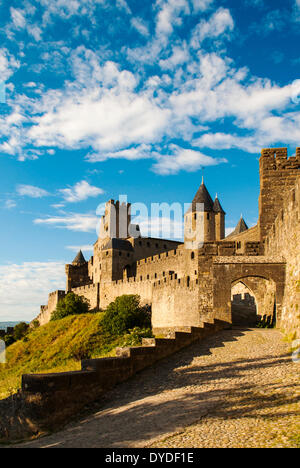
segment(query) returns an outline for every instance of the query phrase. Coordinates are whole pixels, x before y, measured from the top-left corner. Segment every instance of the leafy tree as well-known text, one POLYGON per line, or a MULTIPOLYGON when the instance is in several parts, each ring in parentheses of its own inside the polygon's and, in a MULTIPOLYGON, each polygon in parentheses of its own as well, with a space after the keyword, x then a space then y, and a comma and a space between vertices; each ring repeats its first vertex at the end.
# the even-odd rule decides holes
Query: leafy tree
POLYGON ((14 327, 13 336, 15 341, 19 341, 19 340, 23 339, 28 332, 29 328, 29 326, 27 323, 23 322, 21 322, 14 327))
POLYGON ((11 345, 15 342, 15 340, 13 336, 14 335, 8 334, 4 336, 4 340, 6 347, 10 346, 11 345))
POLYGON ((104 315, 102 322, 103 329, 112 335, 121 335, 137 327, 145 329, 146 328, 151 328, 151 315, 149 307, 141 307, 140 302, 140 297, 137 295, 124 295, 119 297, 109 305, 104 315))
POLYGON ((35 329, 39 328, 40 326, 40 324, 38 320, 34 320, 32 323, 32 328, 35 329))
POLYGON ((77 295, 70 291, 65 298, 59 301, 57 306, 51 317, 51 321, 60 320, 68 316, 75 315, 85 314, 89 312, 90 306, 89 301, 83 297, 77 295))

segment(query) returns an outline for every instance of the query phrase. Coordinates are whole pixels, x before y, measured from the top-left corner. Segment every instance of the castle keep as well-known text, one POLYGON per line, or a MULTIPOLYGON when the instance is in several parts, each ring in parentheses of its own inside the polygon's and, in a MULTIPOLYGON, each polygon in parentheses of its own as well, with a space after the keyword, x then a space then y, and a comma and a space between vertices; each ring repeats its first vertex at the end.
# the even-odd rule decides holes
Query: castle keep
POLYGON ((125 294, 138 294, 144 304, 151 304, 153 328, 155 332, 201 326, 202 322, 209 322, 217 319, 230 323, 234 321, 243 300, 247 302, 246 307, 253 308, 253 300, 245 294, 245 288, 252 293, 258 314, 276 319, 278 325, 288 331, 299 330, 300 280, 300 147, 296 151, 296 156, 288 158, 287 148, 263 149, 260 160, 260 182, 259 217, 257 225, 249 229, 242 217, 233 233, 225 238, 225 212, 218 197, 213 201, 203 181, 184 217, 185 229, 184 242, 142 237, 138 226, 131 223, 130 205, 111 200, 106 205, 105 214, 102 218, 100 235, 94 246, 94 254, 88 262, 80 251, 72 263, 66 266, 67 282, 66 291, 57 291, 50 294, 48 305, 42 307, 38 319, 41 325, 47 323, 59 300, 71 291, 88 299, 92 309, 103 309, 118 296, 125 294))

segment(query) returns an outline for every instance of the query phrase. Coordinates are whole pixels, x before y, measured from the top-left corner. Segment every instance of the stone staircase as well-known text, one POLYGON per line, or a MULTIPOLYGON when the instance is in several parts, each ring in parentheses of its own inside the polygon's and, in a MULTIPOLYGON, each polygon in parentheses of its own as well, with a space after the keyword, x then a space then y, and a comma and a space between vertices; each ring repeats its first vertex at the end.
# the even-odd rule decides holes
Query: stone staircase
POLYGON ((115 358, 86 359, 81 362, 82 371, 51 374, 22 375, 22 390, 16 395, 6 400, 0 401, 0 412, 1 416, 0 429, 0 440, 8 440, 27 437, 33 435, 56 430, 67 422, 77 414, 87 405, 97 401, 101 401, 101 397, 118 384, 127 380, 137 373, 159 361, 196 342, 216 333, 224 328, 228 328, 230 324, 215 320, 211 323, 203 323, 203 327, 182 327, 178 330, 174 329, 160 330, 160 337, 143 339, 142 346, 136 347, 117 348, 115 358))

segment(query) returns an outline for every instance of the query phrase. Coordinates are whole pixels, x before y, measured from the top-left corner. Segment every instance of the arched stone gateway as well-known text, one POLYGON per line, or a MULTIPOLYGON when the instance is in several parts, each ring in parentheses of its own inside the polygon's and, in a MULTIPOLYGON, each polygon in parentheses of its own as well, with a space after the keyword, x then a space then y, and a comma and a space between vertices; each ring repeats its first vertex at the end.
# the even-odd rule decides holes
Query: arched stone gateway
POLYGON ((243 325, 254 326, 259 322, 264 324, 275 325, 276 321, 276 286, 273 280, 267 280, 260 277, 246 277, 234 282, 231 289, 231 301, 232 323, 235 325, 243 325))
POLYGON ((251 290, 256 298, 258 310, 258 314, 262 316, 274 313, 274 302, 276 303, 276 310, 277 322, 280 323, 282 308, 282 303, 284 294, 285 276, 285 265, 284 260, 280 259, 276 260, 265 257, 216 257, 213 264, 213 303, 212 312, 214 317, 232 323, 232 314, 231 293, 232 287, 241 282, 251 290), (274 299, 272 305, 272 294, 274 299))

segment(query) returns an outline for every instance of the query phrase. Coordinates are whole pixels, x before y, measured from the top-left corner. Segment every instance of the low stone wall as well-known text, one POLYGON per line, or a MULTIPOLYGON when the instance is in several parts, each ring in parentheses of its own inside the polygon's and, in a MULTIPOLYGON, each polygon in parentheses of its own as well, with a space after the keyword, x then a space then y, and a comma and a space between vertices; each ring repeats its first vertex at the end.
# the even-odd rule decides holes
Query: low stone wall
POLYGON ((82 370, 78 372, 73 372, 54 374, 24 375, 22 379, 22 391, 10 398, 0 401, 0 438, 1 442, 22 439, 58 429, 73 417, 88 404, 97 400, 116 385, 127 380, 138 372, 158 361, 174 353, 196 341, 215 333, 228 325, 216 320, 213 324, 203 324, 202 328, 187 328, 183 331, 168 330, 168 338, 162 338, 144 339, 142 347, 121 348, 117 349, 117 357, 82 361, 82 370))

